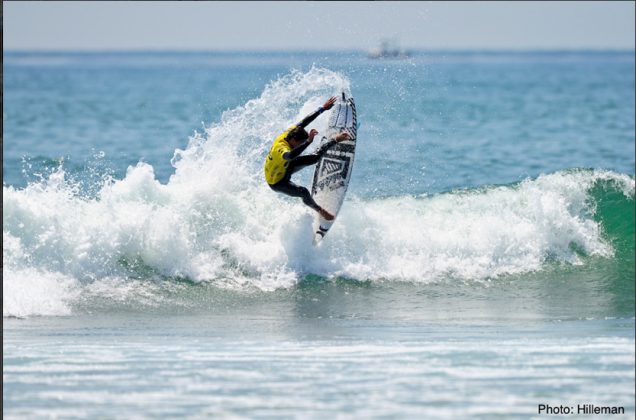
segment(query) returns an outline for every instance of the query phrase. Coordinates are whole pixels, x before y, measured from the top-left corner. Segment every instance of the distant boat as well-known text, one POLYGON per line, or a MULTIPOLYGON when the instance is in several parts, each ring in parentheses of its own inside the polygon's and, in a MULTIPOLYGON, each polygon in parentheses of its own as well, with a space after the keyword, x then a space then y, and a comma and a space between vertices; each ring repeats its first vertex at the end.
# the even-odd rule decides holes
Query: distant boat
POLYGON ((370 58, 376 59, 381 58, 398 58, 402 59, 410 56, 410 53, 398 47, 397 42, 390 40, 386 39, 382 40, 379 46, 374 48, 369 51, 368 56, 370 58))

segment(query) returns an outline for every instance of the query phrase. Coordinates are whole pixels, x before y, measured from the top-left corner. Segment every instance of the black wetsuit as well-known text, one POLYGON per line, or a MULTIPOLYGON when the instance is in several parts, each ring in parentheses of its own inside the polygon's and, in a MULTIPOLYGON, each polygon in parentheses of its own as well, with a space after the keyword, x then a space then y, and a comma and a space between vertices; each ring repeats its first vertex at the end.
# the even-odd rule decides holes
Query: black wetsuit
MULTIPOLYGON (((289 162, 284 177, 278 182, 270 186, 273 190, 294 197, 302 198, 303 203, 320 212, 321 208, 313 199, 310 193, 307 189, 296 184, 291 181, 291 175, 308 166, 316 164, 322 155, 332 146, 336 143, 334 139, 326 143, 322 146, 313 154, 300 156, 303 151, 309 146, 310 142, 306 141, 294 149, 284 154, 283 158, 289 162)), ((314 120, 319 115, 325 110, 322 107, 301 121, 297 126, 304 128, 314 120)))
POLYGON ((309 191, 305 188, 296 184, 291 181, 291 175, 308 166, 316 164, 322 155, 336 142, 333 140, 326 143, 317 150, 314 154, 299 156, 307 147, 310 144, 307 141, 286 154, 291 158, 284 177, 278 182, 269 186, 275 191, 280 192, 293 197, 300 197, 304 203, 318 212, 321 208, 313 199, 309 191))

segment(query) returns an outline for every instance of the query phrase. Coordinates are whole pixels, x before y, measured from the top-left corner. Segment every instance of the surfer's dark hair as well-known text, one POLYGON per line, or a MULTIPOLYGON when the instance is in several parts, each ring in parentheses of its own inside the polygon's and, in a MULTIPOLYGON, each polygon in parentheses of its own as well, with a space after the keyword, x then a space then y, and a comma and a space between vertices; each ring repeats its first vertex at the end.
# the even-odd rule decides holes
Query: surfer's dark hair
POLYGON ((300 141, 305 141, 309 136, 306 130, 302 127, 298 126, 293 129, 289 132, 288 139, 294 139, 300 141))

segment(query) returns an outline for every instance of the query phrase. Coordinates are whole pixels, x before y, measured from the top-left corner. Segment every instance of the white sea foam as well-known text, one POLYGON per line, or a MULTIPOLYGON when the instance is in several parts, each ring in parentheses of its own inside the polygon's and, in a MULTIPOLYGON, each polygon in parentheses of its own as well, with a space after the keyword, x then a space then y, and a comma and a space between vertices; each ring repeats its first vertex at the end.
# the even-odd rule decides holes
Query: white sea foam
MULTIPOLYGON (((272 192, 262 180, 262 161, 274 135, 317 107, 329 95, 349 90, 348 79, 334 72, 315 68, 306 73, 294 72, 268 85, 260 97, 225 113, 220 122, 193 136, 186 150, 176 150, 172 161, 176 171, 166 185, 157 181, 152 166, 142 162, 129 168, 124 179, 107 181, 95 198, 81 197, 61 167, 47 179, 19 190, 3 186, 3 314, 21 316, 33 314, 66 314, 81 285, 108 281, 112 287, 121 287, 133 272, 136 277, 184 277, 196 282, 209 281, 224 287, 255 287, 266 290, 293 286, 301 276, 311 273, 326 276, 343 276, 358 279, 428 282, 449 277, 479 280, 512 273, 522 273, 540 269, 548 258, 576 265, 581 261, 575 248, 589 255, 611 256, 613 248, 603 240, 599 224, 593 220, 587 191, 599 179, 614 179, 627 194, 634 195, 634 179, 604 171, 576 171, 553 173, 517 185, 454 192, 427 197, 407 196, 363 201, 350 197, 325 241, 315 249, 311 243, 312 212, 300 202, 272 192)), ((317 130, 324 130, 325 118, 316 121, 317 130)))

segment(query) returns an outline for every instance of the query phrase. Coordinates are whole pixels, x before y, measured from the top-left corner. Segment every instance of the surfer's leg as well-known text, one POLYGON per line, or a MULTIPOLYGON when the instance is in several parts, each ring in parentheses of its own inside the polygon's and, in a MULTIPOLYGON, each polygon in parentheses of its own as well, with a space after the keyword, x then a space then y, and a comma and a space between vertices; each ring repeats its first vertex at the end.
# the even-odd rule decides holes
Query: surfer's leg
POLYGON ((326 220, 333 220, 335 217, 325 210, 316 203, 311 196, 310 192, 306 188, 299 186, 288 180, 284 180, 269 186, 276 191, 294 197, 298 197, 302 199, 303 203, 320 213, 326 220))
POLYGON ((337 143, 333 140, 324 144, 313 154, 306 155, 300 156, 292 160, 289 165, 287 169, 287 173, 291 176, 291 175, 308 166, 315 165, 322 156, 331 147, 337 143))
POLYGON ((299 186, 288 180, 286 181, 284 180, 270 186, 274 191, 280 192, 289 196, 301 198, 305 204, 317 211, 322 208, 312 199, 310 192, 306 188, 299 186))
POLYGON ((308 166, 315 165, 319 160, 321 155, 317 154, 306 155, 300 156, 292 160, 289 165, 287 169, 287 174, 291 175, 308 166))

